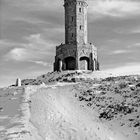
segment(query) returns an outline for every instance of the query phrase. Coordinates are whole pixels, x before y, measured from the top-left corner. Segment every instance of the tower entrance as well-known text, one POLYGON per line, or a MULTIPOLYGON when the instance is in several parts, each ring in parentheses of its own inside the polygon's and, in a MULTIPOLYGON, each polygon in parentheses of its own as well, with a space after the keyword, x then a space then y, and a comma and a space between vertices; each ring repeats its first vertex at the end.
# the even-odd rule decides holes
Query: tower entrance
POLYGON ((80 60, 80 70, 89 70, 89 58, 87 57, 81 57, 80 60))
POLYGON ((76 65, 76 61, 74 57, 69 57, 65 58, 65 66, 66 70, 75 70, 76 65))

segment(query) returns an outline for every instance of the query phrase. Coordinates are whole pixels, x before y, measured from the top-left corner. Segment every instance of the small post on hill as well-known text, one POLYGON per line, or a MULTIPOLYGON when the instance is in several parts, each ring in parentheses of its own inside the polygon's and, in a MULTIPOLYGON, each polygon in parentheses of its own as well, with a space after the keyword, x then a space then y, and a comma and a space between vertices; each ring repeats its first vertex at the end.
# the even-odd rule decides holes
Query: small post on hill
POLYGON ((17 78, 16 82, 16 86, 19 87, 21 86, 21 79, 19 78, 17 78))

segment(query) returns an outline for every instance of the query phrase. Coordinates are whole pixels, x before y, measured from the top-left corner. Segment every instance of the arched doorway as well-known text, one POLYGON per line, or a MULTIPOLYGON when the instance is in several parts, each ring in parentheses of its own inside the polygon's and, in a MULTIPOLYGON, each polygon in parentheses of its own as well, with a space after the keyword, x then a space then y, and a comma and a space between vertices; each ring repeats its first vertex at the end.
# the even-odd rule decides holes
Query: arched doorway
POLYGON ((80 60, 80 70, 89 70, 89 58, 87 57, 81 57, 80 60))
POLYGON ((68 70, 75 70, 76 68, 76 61, 74 57, 69 57, 65 58, 64 62, 65 60, 65 69, 68 70))

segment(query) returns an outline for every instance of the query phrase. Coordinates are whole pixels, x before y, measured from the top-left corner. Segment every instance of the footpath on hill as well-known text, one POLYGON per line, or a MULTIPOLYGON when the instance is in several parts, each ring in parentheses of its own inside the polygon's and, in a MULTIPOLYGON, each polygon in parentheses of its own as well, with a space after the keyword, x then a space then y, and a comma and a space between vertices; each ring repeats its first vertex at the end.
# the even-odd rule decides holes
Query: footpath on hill
MULTIPOLYGON (((99 116, 98 111, 92 109, 88 107, 85 103, 86 102, 81 102, 75 97, 79 96, 80 98, 80 91, 76 90, 78 86, 82 86, 82 88, 85 88, 84 85, 78 84, 69 84, 65 85, 61 84, 60 85, 48 88, 42 88, 37 90, 31 97, 31 121, 34 126, 38 129, 39 134, 43 139, 44 140, 139 140, 139 136, 137 137, 131 137, 131 134, 129 138, 125 133, 121 133, 120 131, 113 129, 104 123, 99 118, 99 116)), ((92 88, 97 86, 97 84, 95 84, 92 88)), ((120 121, 117 121, 116 123, 116 124, 120 121)), ((132 132, 129 131, 129 133, 132 133, 132 132)), ((126 123, 125 120, 124 123, 126 123)))
POLYGON ((113 135, 111 131, 108 129, 97 119, 96 115, 97 114, 92 112, 85 107, 81 104, 77 102, 75 96, 74 98, 75 92, 72 85, 69 85, 65 86, 59 86, 52 88, 43 88, 39 89, 36 93, 31 96, 31 121, 34 125, 39 131, 39 135, 44 139, 42 140, 101 140, 111 140, 111 135, 113 135))

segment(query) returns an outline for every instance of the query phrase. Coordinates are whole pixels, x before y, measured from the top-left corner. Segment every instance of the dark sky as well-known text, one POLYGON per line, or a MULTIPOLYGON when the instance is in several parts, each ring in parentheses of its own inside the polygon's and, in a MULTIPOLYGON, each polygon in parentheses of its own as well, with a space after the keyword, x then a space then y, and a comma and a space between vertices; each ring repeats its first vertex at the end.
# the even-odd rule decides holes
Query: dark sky
MULTIPOLYGON (((52 65, 54 60, 55 52, 55 47, 63 42, 64 44, 64 15, 63 0, 0 0, 0 80, 0 86, 4 86, 15 82, 16 77, 23 78, 28 78, 35 77, 41 74, 47 73, 48 71, 52 71, 52 65)), ((98 49, 100 65, 102 70, 114 70, 120 71, 133 70, 140 69, 140 2, 135 0, 89 0, 88 15, 88 40, 94 44, 98 49)))

